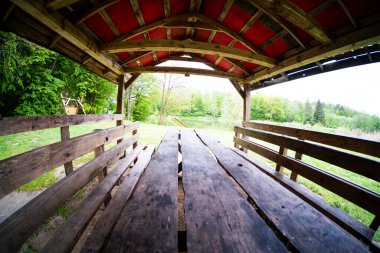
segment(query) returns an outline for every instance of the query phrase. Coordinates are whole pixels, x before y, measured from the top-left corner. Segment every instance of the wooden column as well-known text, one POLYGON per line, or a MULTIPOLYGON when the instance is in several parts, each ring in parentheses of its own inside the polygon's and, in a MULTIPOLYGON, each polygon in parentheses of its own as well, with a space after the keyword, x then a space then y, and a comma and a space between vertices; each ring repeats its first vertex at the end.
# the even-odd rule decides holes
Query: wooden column
MULTIPOLYGON (((117 108, 116 113, 124 115, 124 103, 125 85, 124 87, 125 79, 125 75, 121 75, 118 81, 118 87, 117 104, 117 108)), ((124 119, 122 120, 118 120, 117 122, 117 126, 124 125, 124 119)))
MULTIPOLYGON (((69 126, 63 126, 65 127, 61 127, 61 139, 62 141, 66 141, 70 139, 70 135, 69 126)), ((73 162, 71 161, 64 164, 65 174, 67 175, 73 172, 73 162)))
POLYGON ((243 120, 246 121, 250 121, 250 117, 251 99, 251 94, 250 85, 247 83, 245 83, 244 86, 244 96, 243 113, 243 120))

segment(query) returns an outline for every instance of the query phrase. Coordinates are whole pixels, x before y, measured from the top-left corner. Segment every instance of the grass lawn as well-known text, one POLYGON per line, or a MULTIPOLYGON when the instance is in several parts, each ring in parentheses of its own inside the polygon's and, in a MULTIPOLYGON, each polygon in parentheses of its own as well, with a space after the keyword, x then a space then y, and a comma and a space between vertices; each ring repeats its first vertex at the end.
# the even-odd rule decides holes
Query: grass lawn
MULTIPOLYGON (((0 160, 49 144, 60 141, 59 129, 48 129, 43 130, 6 136, 0 136, 0 160)), ((304 178, 299 176, 298 182, 324 198, 326 202, 343 210, 366 225, 370 224, 374 216, 361 208, 347 201, 342 198, 304 178)), ((350 181, 358 184, 380 194, 380 183, 374 181, 324 162, 307 156, 303 156, 303 161, 330 172, 338 175, 350 181)), ((233 126, 222 125, 218 125, 218 122, 213 121, 209 125, 203 118, 199 120, 186 118, 182 121, 189 126, 195 128, 203 128, 203 130, 219 140, 225 145, 231 147, 233 146, 233 126)), ((141 123, 139 131, 140 135, 139 142, 145 144, 154 144, 158 146, 168 127, 145 123, 141 123)), ((55 182, 54 170, 43 175, 29 183, 23 186, 18 190, 39 190, 52 184, 55 182)), ((96 129, 102 129, 114 126, 114 122, 103 123, 75 126, 70 127, 71 137, 75 137, 83 134, 90 133, 96 129)), ((93 158, 93 152, 92 152, 74 160, 74 166, 77 167, 81 164, 93 158)), ((264 158, 250 152, 255 158, 268 163, 273 167, 276 165, 264 158)), ((260 143, 273 149, 278 150, 277 146, 272 145, 262 142, 260 143)), ((380 231, 377 231, 375 239, 380 242, 380 231)), ((285 170, 285 174, 289 176, 291 171, 285 170)), ((294 152, 287 155, 294 157, 294 152)))

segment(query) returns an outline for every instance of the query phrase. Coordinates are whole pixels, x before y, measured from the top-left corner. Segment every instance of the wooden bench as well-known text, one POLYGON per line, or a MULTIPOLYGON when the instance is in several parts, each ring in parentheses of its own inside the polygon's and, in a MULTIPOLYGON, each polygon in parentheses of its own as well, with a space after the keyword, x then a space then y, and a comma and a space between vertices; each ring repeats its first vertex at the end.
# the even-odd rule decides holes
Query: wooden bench
POLYGON ((0 119, 0 135, 4 135, 43 129, 60 127, 62 141, 32 150, 0 161, 0 197, 2 197, 42 174, 65 164, 66 177, 56 182, 14 213, 0 224, 0 252, 15 252, 47 218, 54 214, 59 206, 98 175, 99 183, 53 238, 45 247, 45 252, 66 252, 70 251, 100 206, 110 197, 110 193, 123 174, 127 175, 125 182, 132 186, 135 184, 152 155, 154 148, 138 144, 138 122, 97 131, 73 138, 70 138, 69 126, 103 121, 116 120, 120 123, 124 115, 79 115, 73 116, 21 117, 0 119), (95 151, 95 158, 73 170, 72 161, 81 156, 95 151), (118 144, 104 152, 104 146, 111 143, 118 144), (112 171, 107 174, 107 168, 114 167, 112 171), (129 168, 134 164, 133 169, 129 168), (129 138, 125 135, 129 133, 129 138), (126 149, 128 152, 125 156, 126 149))
POLYGON ((380 163, 378 159, 380 155, 380 143, 351 137, 314 131, 253 122, 243 122, 244 127, 235 127, 235 151, 240 155, 259 169, 322 213, 354 236, 372 247, 377 248, 372 241, 375 231, 379 228, 380 212, 380 195, 363 187, 302 161, 302 155, 310 156, 364 176, 377 182, 380 182, 380 163), (340 196, 366 210, 374 215, 374 219, 368 227, 336 208, 325 203, 322 199, 296 183, 298 174, 303 177, 340 196), (247 149, 276 163, 276 170, 240 150, 247 149), (278 146, 278 151, 259 144, 256 140, 264 141, 278 146), (283 174, 284 167, 291 171, 290 178, 283 174), (287 150, 295 151, 295 159, 287 155, 287 150))

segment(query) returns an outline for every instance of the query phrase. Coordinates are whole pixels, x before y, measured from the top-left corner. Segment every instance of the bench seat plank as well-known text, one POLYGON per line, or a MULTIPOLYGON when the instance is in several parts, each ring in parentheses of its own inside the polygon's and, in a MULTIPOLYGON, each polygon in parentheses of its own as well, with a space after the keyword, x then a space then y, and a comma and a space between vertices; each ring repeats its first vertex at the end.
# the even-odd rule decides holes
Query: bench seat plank
POLYGON ((193 130, 185 129, 181 129, 183 181, 185 196, 185 216, 187 232, 187 246, 188 252, 286 252, 288 251, 284 244, 278 239, 273 231, 267 226, 262 218, 258 215, 254 209, 236 188, 224 169, 220 167, 195 134, 193 130))
POLYGON ((137 186, 133 195, 124 208, 110 236, 109 242, 105 248, 105 252, 178 252, 177 211, 178 187, 178 129, 170 128, 164 137, 157 151, 153 156, 137 186))
POLYGON ((108 204, 106 208, 97 222, 90 235, 87 239, 85 245, 82 247, 81 252, 99 252, 103 246, 111 231, 120 215, 121 212, 136 186, 142 175, 146 167, 149 162, 156 146, 150 144, 147 149, 142 152, 138 158, 137 162, 126 176, 119 188, 113 197, 108 204))
POLYGON ((102 204, 107 195, 115 185, 119 179, 129 166, 138 156, 143 149, 145 145, 138 145, 126 158, 122 159, 118 165, 98 184, 80 205, 60 229, 56 232, 54 236, 44 248, 42 252, 57 252, 55 253, 64 252, 70 252, 86 227, 98 209, 102 204))
POLYGON ((310 205, 275 181, 229 148, 224 146, 218 141, 208 136, 201 131, 197 131, 197 133, 205 144, 209 147, 220 163, 228 172, 248 194, 252 199, 257 208, 266 215, 268 219, 289 242, 297 250, 301 252, 368 252, 368 247, 346 231, 334 223, 310 205))

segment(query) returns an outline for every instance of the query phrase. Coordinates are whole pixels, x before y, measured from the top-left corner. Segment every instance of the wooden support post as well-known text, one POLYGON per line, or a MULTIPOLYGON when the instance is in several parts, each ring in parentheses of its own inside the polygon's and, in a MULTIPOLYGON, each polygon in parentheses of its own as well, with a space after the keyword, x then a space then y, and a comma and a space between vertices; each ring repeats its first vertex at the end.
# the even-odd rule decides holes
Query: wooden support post
MULTIPOLYGON (((298 174, 296 172, 292 171, 290 177, 290 179, 296 182, 297 180, 297 178, 298 174)), ((296 152, 295 155, 295 159, 300 160, 302 160, 302 153, 296 152)))
POLYGON ((376 215, 374 219, 371 223, 369 227, 375 231, 377 231, 377 230, 380 225, 380 215, 376 215))
MULTIPOLYGON (((281 155, 286 155, 288 151, 289 150, 283 147, 280 147, 279 152, 281 155)), ((279 173, 283 174, 283 166, 280 165, 282 164, 277 163, 276 167, 276 171, 281 172, 279 173)))
MULTIPOLYGON (((117 114, 121 114, 124 115, 124 101, 125 85, 124 87, 125 79, 125 75, 121 75, 118 81, 118 87, 117 104, 117 114)), ((118 120, 117 122, 117 126, 124 125, 124 119, 122 120, 118 120)))
MULTIPOLYGON (((244 84, 244 85, 243 110, 243 122, 248 121, 250 121, 251 100, 251 92, 250 85, 247 83, 244 84)), ((245 148, 240 149, 246 153, 249 151, 245 148)), ((243 139, 247 139, 249 138, 243 135, 242 137, 243 139)))
MULTIPOLYGON (((107 174, 107 167, 104 167, 98 174, 97 176, 98 180, 98 182, 102 181, 107 174)), ((100 155, 100 154, 104 152, 105 148, 104 150, 104 145, 102 145, 98 147, 94 150, 95 156, 96 157, 100 155)))
MULTIPOLYGON (((70 139, 70 135, 69 126, 63 126, 65 127, 61 127, 61 139, 62 141, 66 141, 70 139)), ((73 172, 73 162, 71 161, 64 164, 65 174, 67 175, 73 172)))

